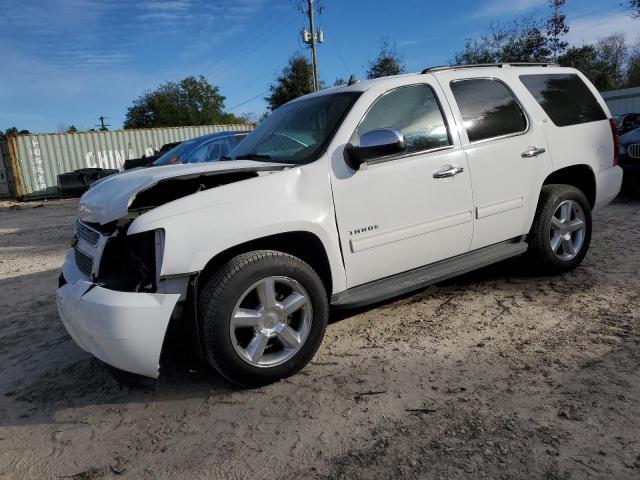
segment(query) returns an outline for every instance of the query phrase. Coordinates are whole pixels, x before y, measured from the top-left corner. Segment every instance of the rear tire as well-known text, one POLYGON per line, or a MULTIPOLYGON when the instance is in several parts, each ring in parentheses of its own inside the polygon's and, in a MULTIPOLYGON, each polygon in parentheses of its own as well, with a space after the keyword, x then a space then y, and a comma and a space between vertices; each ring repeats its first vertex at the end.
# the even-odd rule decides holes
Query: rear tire
POLYGON ((251 252, 234 257, 217 271, 205 284, 198 297, 198 315, 200 342, 206 361, 222 375, 232 382, 241 386, 250 387, 265 385, 290 376, 302 369, 314 356, 322 341, 328 320, 328 303, 326 290, 318 275, 310 266, 298 258, 276 251, 263 250, 251 252))
POLYGON ((533 261, 535 266, 540 268, 547 273, 561 273, 569 271, 577 267, 583 260, 588 250, 590 244, 592 229, 591 207, 582 191, 572 185, 558 184, 549 184, 542 188, 533 224, 529 236, 529 248, 528 255, 533 261))

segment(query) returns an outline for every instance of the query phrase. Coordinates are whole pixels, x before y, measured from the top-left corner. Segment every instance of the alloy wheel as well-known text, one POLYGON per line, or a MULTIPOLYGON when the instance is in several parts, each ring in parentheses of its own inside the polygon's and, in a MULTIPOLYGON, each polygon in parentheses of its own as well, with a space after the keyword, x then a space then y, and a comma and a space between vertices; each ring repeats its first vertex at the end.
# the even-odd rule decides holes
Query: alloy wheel
POLYGON ((580 251, 584 242, 586 231, 586 224, 585 215, 580 205, 576 202, 572 200, 564 200, 557 208, 551 218, 550 231, 550 246, 556 257, 564 261, 572 260, 580 251))
POLYGON ((310 296, 298 281, 284 276, 270 276, 255 283, 242 294, 235 306, 230 321, 230 330, 231 340, 235 351, 244 361, 255 367, 273 367, 284 363, 289 360, 301 349, 308 337, 313 317, 310 296))

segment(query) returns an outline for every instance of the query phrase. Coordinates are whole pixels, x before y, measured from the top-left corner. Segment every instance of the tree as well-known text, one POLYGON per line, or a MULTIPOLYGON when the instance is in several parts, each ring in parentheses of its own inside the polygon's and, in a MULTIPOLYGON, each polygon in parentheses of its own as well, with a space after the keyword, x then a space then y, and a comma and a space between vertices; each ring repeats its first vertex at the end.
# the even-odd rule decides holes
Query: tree
POLYGON ((148 91, 134 101, 132 106, 128 108, 124 125, 125 129, 217 124, 242 123, 241 119, 229 113, 223 111, 225 98, 221 95, 217 86, 213 86, 202 76, 197 77, 191 76, 177 82, 165 82, 153 91, 148 91))
POLYGON ((77 133, 78 131, 78 130, 72 123, 72 126, 71 124, 67 130, 67 133, 77 133))
POLYGON ((564 6, 567 0, 549 0, 549 3, 552 10, 552 15, 546 20, 546 33, 553 60, 556 61, 559 55, 565 52, 569 45, 567 41, 561 38, 569 32, 569 27, 566 22, 566 15, 561 10, 564 6))
POLYGON ((292 100, 299 97, 313 92, 313 73, 311 64, 306 57, 299 53, 292 55, 287 64, 270 87, 270 95, 265 98, 271 111, 292 100))
POLYGON ((632 16, 636 18, 640 18, 640 0, 628 0, 628 5, 632 12, 632 16))
POLYGON ((488 33, 482 35, 477 39, 467 38, 464 49, 454 55, 453 64, 459 65, 463 64, 523 62, 539 61, 546 61, 551 52, 548 46, 548 41, 539 23, 529 17, 518 20, 514 20, 511 24, 505 25, 497 23, 491 25, 488 33))
POLYGON ((630 54, 627 64, 627 87, 630 88, 636 87, 640 87, 640 42, 638 42, 630 54))
POLYGON ((600 40, 597 44, 599 58, 606 66, 605 70, 606 78, 601 90, 606 90, 619 89, 625 87, 625 72, 627 57, 627 48, 624 35, 617 34, 600 40))
POLYGON ((640 71, 640 48, 635 49, 631 55, 626 54, 628 50, 623 35, 614 35, 601 40, 595 45, 585 45, 581 47, 571 47, 557 59, 561 65, 578 69, 585 74, 598 90, 603 91, 618 89, 639 84, 640 71))
POLYGON ((558 57, 557 61, 561 66, 576 68, 582 72, 595 84, 594 79, 596 79, 602 69, 602 65, 599 63, 598 52, 595 46, 591 45, 586 45, 579 47, 571 47, 567 49, 565 53, 558 57))
POLYGON ((383 38, 381 42, 379 55, 375 59, 369 62, 369 66, 367 72, 367 78, 371 79, 402 74, 405 72, 405 67, 402 62, 402 58, 397 51, 395 45, 390 44, 388 40, 383 38))

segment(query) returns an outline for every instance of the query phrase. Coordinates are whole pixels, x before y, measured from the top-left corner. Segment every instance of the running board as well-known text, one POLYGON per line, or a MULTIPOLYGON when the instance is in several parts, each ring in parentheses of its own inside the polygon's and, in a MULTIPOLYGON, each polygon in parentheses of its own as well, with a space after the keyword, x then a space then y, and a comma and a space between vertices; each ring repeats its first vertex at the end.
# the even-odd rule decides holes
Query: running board
POLYGON ((342 308, 353 308, 384 300, 413 291, 486 266, 522 254, 527 250, 528 246, 523 237, 519 237, 514 241, 503 242, 460 255, 425 266, 352 288, 333 295, 331 299, 332 306, 342 308))

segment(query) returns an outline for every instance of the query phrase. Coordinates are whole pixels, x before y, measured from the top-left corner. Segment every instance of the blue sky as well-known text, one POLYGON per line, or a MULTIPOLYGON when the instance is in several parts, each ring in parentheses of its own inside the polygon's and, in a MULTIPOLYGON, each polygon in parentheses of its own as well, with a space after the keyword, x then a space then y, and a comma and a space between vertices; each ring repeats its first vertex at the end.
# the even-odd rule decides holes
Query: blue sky
MULTIPOLYGON (((177 80, 189 75, 203 74, 227 96, 226 107, 239 114, 250 112, 261 114, 265 109, 264 97, 270 83, 291 55, 297 51, 308 52, 299 39, 299 33, 306 21, 293 0, 143 0, 133 2, 115 0, 0 0, 0 130, 13 126, 35 132, 57 131, 59 124, 73 124, 82 129, 93 127, 99 114, 107 116, 113 128, 121 127, 128 105, 143 92, 169 80, 177 80)), ((507 21, 522 14, 547 15, 547 0, 449 0, 445 2, 421 0, 323 0, 324 11, 317 21, 325 33, 325 43, 319 47, 320 76, 327 84, 353 73, 362 79, 369 60, 376 56, 382 36, 388 37, 404 58, 407 70, 416 71, 430 65, 446 64, 463 45, 466 37, 480 35, 492 21, 507 21)), ((621 0, 568 0, 566 10, 571 30, 568 38, 574 44, 591 42, 615 32, 625 33, 631 43, 640 40, 640 20, 632 20, 620 6, 621 0)))

